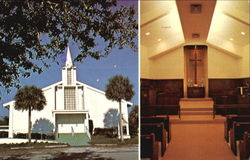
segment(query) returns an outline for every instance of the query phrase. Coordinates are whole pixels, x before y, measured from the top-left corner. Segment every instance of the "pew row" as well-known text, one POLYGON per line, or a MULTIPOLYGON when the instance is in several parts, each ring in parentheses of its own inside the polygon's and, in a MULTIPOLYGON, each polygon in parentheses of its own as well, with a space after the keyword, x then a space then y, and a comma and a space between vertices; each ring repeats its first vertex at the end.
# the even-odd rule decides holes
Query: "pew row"
POLYGON ((250 115, 227 115, 226 117, 226 121, 224 123, 224 137, 227 142, 229 142, 229 132, 230 130, 233 126, 233 122, 250 122, 250 115))
POLYGON ((163 156, 166 150, 166 145, 168 140, 167 139, 167 132, 165 132, 164 125, 163 123, 141 123, 141 135, 145 135, 153 133, 155 136, 155 140, 159 142, 160 142, 161 146, 160 148, 161 150, 161 156, 163 156))
POLYGON ((140 144, 141 150, 141 158, 150 158, 152 160, 159 160, 160 156, 159 155, 159 147, 158 143, 160 143, 155 140, 155 136, 152 132, 151 134, 143 135, 141 135, 141 146, 140 144))
POLYGON ((230 129, 230 145, 231 149, 236 156, 237 154, 237 141, 242 140, 243 140, 243 136, 244 132, 250 132, 250 122, 233 122, 233 128, 230 129))
POLYGON ((243 137, 243 141, 242 139, 239 143, 239 154, 240 160, 249 160, 250 156, 250 132, 244 132, 243 137))
POLYGON ((171 133, 170 129, 171 130, 169 121, 169 117, 167 116, 145 116, 141 117, 141 123, 159 123, 163 122, 164 123, 164 127, 165 131, 169 134, 166 135, 168 135, 167 139, 168 137, 168 143, 170 142, 171 138, 171 133))

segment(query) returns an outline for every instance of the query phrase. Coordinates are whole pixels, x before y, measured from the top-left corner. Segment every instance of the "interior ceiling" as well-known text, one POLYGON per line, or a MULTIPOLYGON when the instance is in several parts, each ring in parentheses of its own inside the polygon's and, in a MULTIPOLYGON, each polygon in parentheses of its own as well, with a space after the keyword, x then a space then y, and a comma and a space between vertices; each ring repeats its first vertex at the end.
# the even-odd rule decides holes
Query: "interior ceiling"
POLYGON ((181 44, 207 44, 213 47, 220 49, 237 57, 241 57, 240 52, 243 47, 249 43, 249 37, 250 19, 249 15, 250 9, 250 0, 244 0, 239 1, 229 0, 175 0, 167 0, 163 1, 141 1, 141 13, 140 20, 141 44, 148 47, 153 46, 162 45, 162 43, 168 44, 164 52, 172 49, 181 44), (190 12, 190 4, 202 4, 201 14, 190 12), (193 38, 191 34, 199 34, 199 38, 193 38))

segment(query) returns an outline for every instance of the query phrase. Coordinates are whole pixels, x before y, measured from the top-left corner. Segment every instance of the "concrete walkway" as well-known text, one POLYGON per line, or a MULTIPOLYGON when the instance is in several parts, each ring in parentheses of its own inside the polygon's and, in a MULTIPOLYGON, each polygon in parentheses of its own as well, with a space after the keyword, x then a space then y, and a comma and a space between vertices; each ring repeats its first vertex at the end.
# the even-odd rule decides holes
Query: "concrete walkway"
POLYGON ((8 150, 5 152, 1 152, 0 150, 0 159, 7 160, 40 160, 49 160, 47 159, 54 160, 87 160, 138 160, 138 146, 136 145, 130 145, 132 146, 112 147, 76 147, 60 148, 42 149, 20 150, 8 150))

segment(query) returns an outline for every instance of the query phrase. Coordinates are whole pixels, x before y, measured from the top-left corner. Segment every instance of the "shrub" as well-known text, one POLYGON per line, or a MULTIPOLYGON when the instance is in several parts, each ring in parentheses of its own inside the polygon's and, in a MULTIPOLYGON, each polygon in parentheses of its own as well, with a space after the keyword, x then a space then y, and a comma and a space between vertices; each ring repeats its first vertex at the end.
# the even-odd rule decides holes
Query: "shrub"
MULTIPOLYGON (((36 139, 41 140, 41 139, 46 140, 44 139, 49 140, 55 140, 55 135, 42 134, 42 135, 39 133, 32 133, 31 136, 32 139, 36 139)), ((27 134, 25 133, 16 133, 18 134, 14 134, 14 138, 27 138, 27 134)))
POLYGON ((111 138, 117 137, 118 133, 118 131, 116 127, 113 127, 109 128, 95 128, 94 131, 94 136, 105 136, 111 138))
POLYGON ((134 137, 138 135, 138 106, 135 106, 131 112, 130 111, 129 118, 129 130, 131 137, 134 137))
POLYGON ((8 132, 4 131, 0 131, 0 138, 7 138, 8 136, 8 132))

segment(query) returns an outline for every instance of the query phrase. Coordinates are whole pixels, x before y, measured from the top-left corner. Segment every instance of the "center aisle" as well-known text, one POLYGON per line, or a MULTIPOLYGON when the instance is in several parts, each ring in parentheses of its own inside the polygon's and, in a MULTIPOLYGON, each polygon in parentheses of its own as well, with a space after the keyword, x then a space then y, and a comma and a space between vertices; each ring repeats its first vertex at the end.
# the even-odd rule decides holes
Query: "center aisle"
POLYGON ((224 139, 223 132, 224 134, 224 127, 223 123, 189 123, 175 123, 171 125, 172 138, 171 143, 167 146, 167 151, 162 159, 165 160, 236 160, 236 158, 231 151, 228 145, 224 139))

